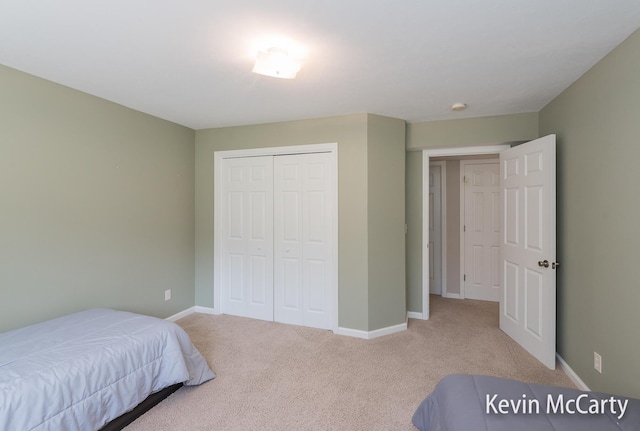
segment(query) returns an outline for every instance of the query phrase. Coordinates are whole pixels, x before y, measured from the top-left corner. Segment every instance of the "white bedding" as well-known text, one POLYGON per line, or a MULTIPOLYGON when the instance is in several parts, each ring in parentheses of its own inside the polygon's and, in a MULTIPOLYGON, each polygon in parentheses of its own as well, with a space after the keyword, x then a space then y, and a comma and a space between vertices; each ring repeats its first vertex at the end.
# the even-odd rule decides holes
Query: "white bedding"
POLYGON ((0 334, 0 430, 56 430, 98 430, 110 421, 132 409, 149 395, 173 384, 196 385, 216 377, 204 359, 194 346, 186 333, 176 324, 160 319, 126 312, 103 309, 92 309, 5 333, 0 334))

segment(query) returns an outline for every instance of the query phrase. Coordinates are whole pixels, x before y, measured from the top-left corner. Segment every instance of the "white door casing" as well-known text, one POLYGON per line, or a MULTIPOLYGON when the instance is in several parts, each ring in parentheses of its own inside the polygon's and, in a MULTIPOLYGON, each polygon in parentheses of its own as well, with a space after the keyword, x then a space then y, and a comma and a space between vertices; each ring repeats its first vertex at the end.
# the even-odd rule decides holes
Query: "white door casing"
POLYGON ((430 294, 442 295, 442 274, 443 270, 442 265, 442 190, 441 186, 442 170, 441 165, 437 164, 431 164, 429 174, 429 208, 431 212, 429 218, 429 261, 430 267, 434 270, 430 271, 429 287, 430 294))
POLYGON ((223 268, 221 282, 224 287, 222 298, 223 306, 226 313, 266 320, 273 320, 273 168, 272 156, 224 159, 222 166, 223 209, 221 216, 222 232, 221 263, 223 268))
POLYGON ((275 181, 274 186, 274 215, 275 225, 274 248, 275 252, 274 269, 274 319, 279 322, 326 329, 331 329, 331 298, 329 290, 333 268, 330 237, 332 229, 332 201, 331 196, 333 176, 330 154, 326 153, 286 155, 275 157, 274 162, 275 181))
POLYGON ((462 204, 461 261, 461 296, 465 298, 498 302, 500 297, 500 202, 500 185, 499 162, 495 160, 467 160, 461 162, 461 183, 463 191, 461 195, 462 204))
POLYGON ((512 148, 500 153, 501 175, 501 210, 503 230, 501 236, 502 268, 503 287, 500 303, 500 328, 550 369, 555 369, 556 354, 556 170, 555 135, 550 135, 512 148))

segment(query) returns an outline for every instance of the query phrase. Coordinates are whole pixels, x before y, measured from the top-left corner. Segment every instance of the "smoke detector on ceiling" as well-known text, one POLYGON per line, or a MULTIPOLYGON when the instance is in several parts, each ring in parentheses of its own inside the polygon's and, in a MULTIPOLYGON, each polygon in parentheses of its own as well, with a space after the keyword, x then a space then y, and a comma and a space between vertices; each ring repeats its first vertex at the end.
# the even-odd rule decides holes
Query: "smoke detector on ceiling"
POLYGON ((467 105, 463 103, 455 103, 449 108, 453 111, 462 111, 466 109, 467 107, 467 105))

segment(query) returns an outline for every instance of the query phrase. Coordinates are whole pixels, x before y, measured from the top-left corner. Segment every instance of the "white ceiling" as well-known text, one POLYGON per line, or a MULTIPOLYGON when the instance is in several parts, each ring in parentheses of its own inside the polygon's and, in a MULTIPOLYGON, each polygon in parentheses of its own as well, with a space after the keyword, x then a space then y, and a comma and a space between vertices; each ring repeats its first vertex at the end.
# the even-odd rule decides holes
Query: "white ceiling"
POLYGON ((538 111, 640 26, 640 0, 319 0, 0 0, 0 63, 195 129, 369 112, 404 119, 410 122, 538 111), (305 47, 308 56, 296 80, 280 80, 251 73, 256 42, 274 35, 289 37, 305 47), (469 109, 455 114, 448 109, 453 102, 467 102, 469 109))

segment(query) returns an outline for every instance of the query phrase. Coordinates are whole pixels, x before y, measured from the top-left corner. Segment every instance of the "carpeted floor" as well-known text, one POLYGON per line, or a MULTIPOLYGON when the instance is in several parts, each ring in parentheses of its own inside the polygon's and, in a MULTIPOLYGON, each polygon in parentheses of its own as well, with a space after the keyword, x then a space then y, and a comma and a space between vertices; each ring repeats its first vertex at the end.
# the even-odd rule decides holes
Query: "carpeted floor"
POLYGON ((574 387, 562 370, 550 371, 498 329, 498 304, 480 301, 444 299, 435 295, 431 300, 431 319, 427 321, 410 319, 407 331, 369 340, 340 336, 327 331, 223 315, 217 316, 194 314, 178 321, 219 377, 198 387, 182 388, 129 426, 125 431, 268 430, 415 430, 410 420, 418 405, 444 375, 455 373, 484 374, 518 379, 523 381, 574 387))

